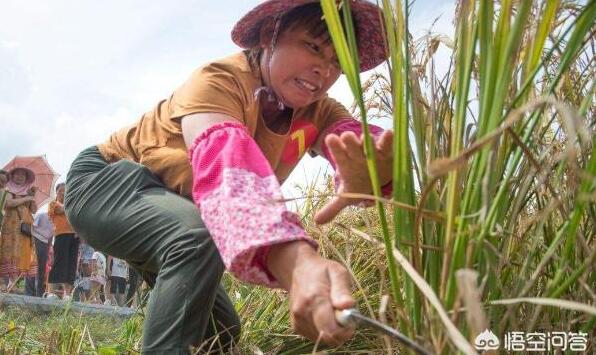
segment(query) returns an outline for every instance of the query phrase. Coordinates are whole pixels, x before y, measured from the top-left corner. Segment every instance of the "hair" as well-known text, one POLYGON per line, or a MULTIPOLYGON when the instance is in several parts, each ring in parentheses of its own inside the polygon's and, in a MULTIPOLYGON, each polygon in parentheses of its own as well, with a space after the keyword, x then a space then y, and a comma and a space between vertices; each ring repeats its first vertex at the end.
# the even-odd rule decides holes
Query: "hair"
POLYGON ((317 2, 298 7, 291 10, 281 18, 279 33, 283 33, 285 31, 299 28, 303 29, 307 29, 308 33, 313 37, 321 40, 326 44, 331 44, 331 38, 327 28, 327 26, 323 18, 323 13, 319 3, 317 2))
POLYGON ((65 187, 65 183, 63 182, 61 183, 59 183, 57 184, 55 189, 56 191, 57 192, 61 187, 65 187))
POLYGON ((29 169, 21 167, 18 167, 13 169, 7 174, 11 177, 19 171, 23 172, 24 174, 28 176, 29 174, 29 169))
MULTIPOLYGON (((326 23, 323 18, 323 12, 320 3, 316 2, 294 8, 287 13, 282 15, 280 20, 278 36, 288 30, 301 29, 306 29, 312 37, 320 40, 325 44, 331 44, 331 38, 326 23)), ((262 47, 256 46, 247 50, 246 54, 251 65, 254 69, 259 66, 262 53, 262 47)), ((357 26, 354 26, 354 30, 357 31, 357 26)), ((341 17, 341 9, 340 14, 341 17)))

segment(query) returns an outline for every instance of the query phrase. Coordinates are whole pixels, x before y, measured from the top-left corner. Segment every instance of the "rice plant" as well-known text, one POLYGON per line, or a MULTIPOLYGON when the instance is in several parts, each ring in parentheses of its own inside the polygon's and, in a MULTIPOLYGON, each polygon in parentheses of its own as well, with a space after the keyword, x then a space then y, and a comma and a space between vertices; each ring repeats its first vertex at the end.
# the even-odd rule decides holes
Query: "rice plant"
POLYGON ((386 69, 362 85, 357 71, 358 63, 348 1, 341 2, 342 19, 334 0, 320 1, 343 70, 348 78, 365 133, 369 117, 378 116, 393 120, 394 139, 393 196, 388 206, 382 203, 370 136, 366 134, 364 144, 377 207, 381 238, 384 248, 396 320, 394 325, 421 339, 437 353, 454 351, 475 352, 469 341, 487 328, 499 335, 511 330, 532 331, 539 329, 593 332, 595 320, 594 236, 596 229, 596 159, 592 153, 594 142, 594 24, 596 1, 459 1, 455 18, 456 34, 452 46, 451 67, 443 77, 434 71, 434 57, 442 37, 430 34, 415 40, 408 31, 409 3, 399 0, 380 0, 390 56, 386 69))

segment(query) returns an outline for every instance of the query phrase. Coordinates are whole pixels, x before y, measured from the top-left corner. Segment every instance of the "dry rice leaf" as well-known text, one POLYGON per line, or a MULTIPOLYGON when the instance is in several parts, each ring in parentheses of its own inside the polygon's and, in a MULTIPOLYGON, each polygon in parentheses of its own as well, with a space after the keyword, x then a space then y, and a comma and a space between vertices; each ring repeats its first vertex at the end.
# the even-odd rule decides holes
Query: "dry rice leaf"
POLYGON ((573 310, 582 312, 590 314, 596 316, 596 307, 573 301, 564 300, 560 299, 546 298, 533 298, 525 297, 523 298, 519 298, 505 299, 493 301, 490 302, 491 305, 507 305, 521 303, 528 303, 547 306, 551 306, 573 310))
POLYGON ((470 269, 461 269, 456 272, 457 289, 460 297, 463 301, 466 311, 466 318, 472 332, 472 339, 488 328, 486 317, 482 307, 481 298, 477 285, 478 272, 470 269))
MULTIPOLYGON (((466 354, 478 354, 467 340, 455 326, 451 321, 435 293, 430 286, 418 273, 401 253, 400 251, 395 248, 391 248, 395 259, 409 276, 427 299, 435 309, 444 325, 447 330, 447 334, 457 348, 462 352, 466 354)), ((350 229, 357 235, 379 247, 381 243, 377 241, 364 232, 358 231, 350 229)))
POLYGON ((453 159, 449 158, 438 158, 430 162, 427 168, 427 175, 431 178, 439 177, 447 173, 452 170, 458 169, 465 165, 468 159, 462 155, 457 157, 453 159))
POLYGON ((448 335, 459 350, 466 354, 478 354, 471 345, 451 321, 435 293, 425 280, 417 272, 403 255, 395 248, 393 248, 393 254, 396 260, 410 277, 416 285, 435 309, 447 330, 448 335))
MULTIPOLYGON (((461 168, 469 158, 481 149, 486 145, 491 143, 498 138, 516 122, 525 117, 526 113, 531 112, 543 106, 550 105, 559 113, 558 117, 561 117, 563 127, 571 142, 574 142, 580 131, 584 141, 588 141, 589 133, 582 121, 572 110, 559 100, 552 96, 544 96, 531 101, 520 107, 511 111, 507 116, 503 123, 497 128, 475 141, 469 146, 460 152, 455 157, 440 158, 430 162, 427 168, 427 174, 431 177, 438 177, 447 173, 452 170, 461 168)), ((566 149, 566 155, 573 158, 573 146, 571 143, 566 149)))

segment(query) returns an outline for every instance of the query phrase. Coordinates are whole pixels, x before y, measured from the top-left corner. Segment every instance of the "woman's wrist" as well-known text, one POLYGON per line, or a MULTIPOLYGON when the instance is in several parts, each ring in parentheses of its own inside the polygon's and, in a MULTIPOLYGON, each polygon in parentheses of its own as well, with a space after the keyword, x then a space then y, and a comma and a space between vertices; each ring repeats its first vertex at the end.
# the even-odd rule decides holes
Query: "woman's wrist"
POLYGON ((310 243, 303 240, 299 240, 290 242, 272 245, 267 257, 267 266, 270 272, 278 281, 284 289, 289 290, 290 286, 292 283, 293 273, 297 265, 311 258, 319 258, 320 256, 310 243))

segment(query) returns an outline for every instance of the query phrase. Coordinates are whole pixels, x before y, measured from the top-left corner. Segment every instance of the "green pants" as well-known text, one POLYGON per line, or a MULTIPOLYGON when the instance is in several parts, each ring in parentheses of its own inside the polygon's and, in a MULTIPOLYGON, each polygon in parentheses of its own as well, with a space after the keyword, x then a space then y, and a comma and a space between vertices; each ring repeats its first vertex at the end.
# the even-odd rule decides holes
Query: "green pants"
POLYGON ((125 159, 108 165, 95 146, 82 151, 72 164, 66 180, 65 209, 71 225, 89 245, 112 256, 123 259, 139 271, 152 288, 143 329, 143 354, 185 354, 189 352, 189 345, 200 345, 204 348, 225 351, 240 335, 240 322, 231 302, 220 284, 224 266, 216 247, 201 219, 197 207, 190 201, 170 191, 143 165, 125 159))

